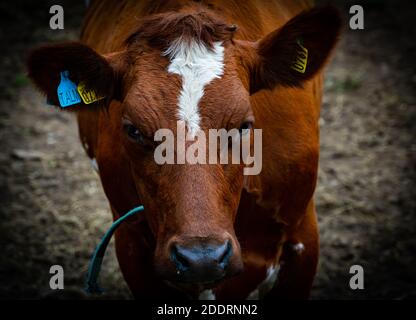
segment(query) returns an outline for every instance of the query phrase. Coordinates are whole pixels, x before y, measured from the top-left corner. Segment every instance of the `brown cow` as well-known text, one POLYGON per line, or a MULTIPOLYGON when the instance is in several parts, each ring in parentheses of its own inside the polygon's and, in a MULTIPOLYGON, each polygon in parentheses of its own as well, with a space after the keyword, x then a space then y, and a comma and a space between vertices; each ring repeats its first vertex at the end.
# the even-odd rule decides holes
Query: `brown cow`
POLYGON ((338 12, 331 7, 312 8, 309 1, 212 0, 202 1, 168 0, 118 1, 105 0, 94 2, 88 10, 80 42, 66 43, 45 46, 32 51, 28 61, 29 75, 51 102, 59 106, 57 91, 60 71, 68 70, 70 79, 75 83, 83 82, 104 99, 89 105, 80 103, 71 108, 77 112, 80 137, 88 155, 98 166, 100 177, 115 219, 140 203, 144 205, 146 211, 122 226, 115 234, 117 255, 123 275, 135 297, 147 297, 240 299, 269 297, 307 298, 315 275, 318 257, 318 235, 313 196, 316 182, 319 150, 319 133, 318 122, 322 90, 322 69, 337 40, 341 24, 338 12), (263 169, 259 175, 243 176, 243 164, 174 164, 157 165, 153 157, 155 131, 163 127, 176 132, 177 119, 185 122, 188 131, 206 131, 211 128, 244 129, 259 128, 263 130, 263 169), (304 51, 308 50, 306 67, 294 65, 304 51))

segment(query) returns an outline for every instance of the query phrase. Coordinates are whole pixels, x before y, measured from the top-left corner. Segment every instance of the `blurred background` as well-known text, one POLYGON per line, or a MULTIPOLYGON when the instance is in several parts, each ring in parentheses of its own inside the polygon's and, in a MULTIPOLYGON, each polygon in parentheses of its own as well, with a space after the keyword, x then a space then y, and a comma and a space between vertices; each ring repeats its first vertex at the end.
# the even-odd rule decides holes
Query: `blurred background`
MULTIPOLYGON (((336 54, 326 73, 325 91, 320 122, 321 132, 321 155, 316 200, 320 226, 321 248, 319 269, 311 295, 311 299, 395 299, 416 298, 416 164, 416 41, 416 6, 414 1, 373 0, 369 1, 328 1, 339 7, 348 23, 350 5, 362 4, 365 14, 365 30, 350 30, 347 24, 336 54), (355 264, 363 266, 365 273, 365 289, 352 291, 349 287, 349 267, 355 264)), ((99 180, 79 143, 75 118, 69 113, 61 112, 45 104, 45 100, 31 85, 25 75, 24 59, 29 49, 41 43, 77 39, 85 10, 85 1, 16 1, 0 2, 0 74, 0 299, 34 299, 51 297, 49 267, 54 264, 62 265, 65 271, 65 290, 58 293, 60 298, 85 298, 82 290, 89 259, 98 241, 111 223, 111 214, 99 180), (54 4, 63 5, 65 12, 65 30, 49 29, 49 8, 54 4)), ((106 293, 103 298, 131 298, 118 267, 113 247, 110 243, 100 278, 106 293)))

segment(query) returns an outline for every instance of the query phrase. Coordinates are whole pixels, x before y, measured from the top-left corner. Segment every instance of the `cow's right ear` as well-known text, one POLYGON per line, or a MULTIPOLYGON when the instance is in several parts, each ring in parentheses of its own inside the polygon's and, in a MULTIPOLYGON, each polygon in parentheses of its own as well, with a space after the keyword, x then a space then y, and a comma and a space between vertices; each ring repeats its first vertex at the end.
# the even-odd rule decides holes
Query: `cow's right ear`
MULTIPOLYGON (((76 84, 83 82, 85 86, 88 90, 94 90, 98 97, 106 97, 100 101, 106 104, 112 99, 120 99, 121 91, 121 79, 123 71, 124 52, 113 53, 108 55, 101 55, 89 47, 78 42, 66 42, 61 44, 46 45, 35 49, 29 54, 27 62, 28 76, 47 97, 49 103, 55 105, 60 106, 57 90, 61 80, 61 72, 68 71, 69 79, 76 84)), ((76 106, 82 104, 82 100, 80 103, 73 105, 76 106)))

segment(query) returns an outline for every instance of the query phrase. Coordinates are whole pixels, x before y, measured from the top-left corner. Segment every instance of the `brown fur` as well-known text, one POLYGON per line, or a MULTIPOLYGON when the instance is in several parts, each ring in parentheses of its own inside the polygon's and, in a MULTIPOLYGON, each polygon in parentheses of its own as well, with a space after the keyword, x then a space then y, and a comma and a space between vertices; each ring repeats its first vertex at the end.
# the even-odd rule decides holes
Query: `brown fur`
POLYGON ((215 41, 226 41, 231 39, 234 32, 234 28, 218 17, 214 13, 206 7, 198 5, 192 5, 177 12, 169 12, 151 15, 142 20, 140 26, 127 38, 126 42, 129 46, 136 41, 146 40, 150 45, 160 49, 162 51, 166 50, 171 44, 173 40, 180 38, 184 42, 196 41, 211 47, 215 41))
POLYGON ((318 253, 318 237, 313 197, 316 182, 319 153, 319 136, 318 123, 322 85, 321 71, 336 41, 340 27, 338 13, 330 7, 318 8, 299 14, 310 7, 307 1, 205 1, 198 5, 184 0, 144 1, 95 1, 88 12, 82 34, 83 44, 63 44, 35 50, 29 60, 29 75, 43 92, 53 96, 57 83, 57 75, 62 68, 68 68, 75 81, 83 79, 98 91, 107 93, 110 101, 106 110, 76 107, 81 140, 89 145, 88 156, 97 158, 101 180, 115 218, 142 202, 146 208, 144 214, 124 225, 116 232, 117 256, 125 278, 135 297, 197 297, 198 286, 170 286, 164 279, 174 279, 175 270, 169 255, 171 243, 191 244, 201 240, 220 243, 227 239, 231 241, 233 251, 228 276, 239 270, 244 262, 244 271, 236 276, 225 279, 215 285, 214 290, 218 299, 245 298, 264 278, 267 268, 275 262, 282 263, 280 278, 267 297, 307 298, 316 269, 318 253), (202 131, 211 128, 238 128, 248 119, 255 117, 255 127, 263 129, 263 170, 259 176, 242 177, 242 165, 156 165, 152 151, 128 138, 121 123, 127 121, 138 128, 145 140, 150 141, 158 128, 176 129, 177 100, 182 84, 181 78, 166 71, 170 60, 161 53, 179 36, 186 41, 195 40, 211 46, 214 41, 222 41, 225 48, 224 75, 208 84, 199 105, 202 131), (301 37, 310 54, 305 75, 292 70, 296 40, 301 37), (302 241, 306 248, 301 256, 291 255, 288 243, 302 241))

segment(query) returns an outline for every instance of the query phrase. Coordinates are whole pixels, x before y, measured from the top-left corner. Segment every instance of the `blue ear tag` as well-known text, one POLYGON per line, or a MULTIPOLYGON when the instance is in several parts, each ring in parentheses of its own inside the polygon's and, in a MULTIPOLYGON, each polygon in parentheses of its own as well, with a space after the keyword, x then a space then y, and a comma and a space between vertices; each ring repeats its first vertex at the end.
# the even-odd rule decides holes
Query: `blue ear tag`
POLYGON ((68 71, 64 71, 60 73, 61 78, 60 83, 57 89, 57 91, 59 102, 62 108, 70 106, 81 102, 81 98, 78 93, 76 84, 72 82, 69 78, 69 73, 68 71))

